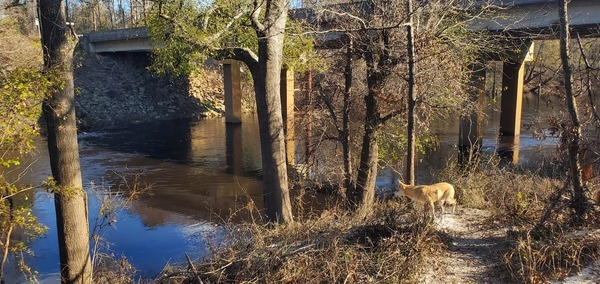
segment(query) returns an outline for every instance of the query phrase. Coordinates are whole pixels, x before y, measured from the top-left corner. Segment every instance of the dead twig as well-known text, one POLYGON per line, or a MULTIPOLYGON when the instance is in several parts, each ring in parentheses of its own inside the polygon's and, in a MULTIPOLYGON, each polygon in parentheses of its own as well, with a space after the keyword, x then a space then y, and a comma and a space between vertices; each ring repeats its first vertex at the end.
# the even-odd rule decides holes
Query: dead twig
POLYGON ((186 260, 188 263, 188 270, 190 270, 196 275, 196 279, 198 282, 198 283, 202 284, 203 282, 200 277, 198 272, 195 266, 191 260, 191 259, 187 253, 188 252, 184 252, 186 259, 186 260))

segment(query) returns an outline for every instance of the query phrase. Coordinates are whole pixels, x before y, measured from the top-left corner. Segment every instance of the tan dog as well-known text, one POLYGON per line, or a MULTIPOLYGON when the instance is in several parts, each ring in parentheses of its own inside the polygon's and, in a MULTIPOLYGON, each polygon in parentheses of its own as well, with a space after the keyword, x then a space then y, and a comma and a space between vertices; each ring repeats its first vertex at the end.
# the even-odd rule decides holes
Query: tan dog
POLYGON ((422 207, 427 204, 434 220, 435 218, 435 208, 434 203, 438 202, 441 208, 442 213, 443 215, 445 210, 444 208, 446 201, 449 205, 453 205, 452 213, 455 213, 456 201, 454 198, 455 191, 452 185, 444 182, 431 185, 408 185, 399 181, 399 189, 393 194, 397 197, 402 195, 406 195, 422 207))

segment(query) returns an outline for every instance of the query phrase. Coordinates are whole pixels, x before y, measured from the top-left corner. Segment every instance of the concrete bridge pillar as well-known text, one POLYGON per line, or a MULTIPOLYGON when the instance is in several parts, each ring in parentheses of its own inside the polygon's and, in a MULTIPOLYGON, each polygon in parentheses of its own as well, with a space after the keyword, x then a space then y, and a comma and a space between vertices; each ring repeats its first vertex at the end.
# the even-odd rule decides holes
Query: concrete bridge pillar
POLYGON ((500 134, 497 152, 505 164, 511 164, 514 166, 518 165, 519 155, 519 141, 521 121, 522 107, 523 90, 525 71, 525 63, 533 59, 533 41, 527 41, 522 44, 521 52, 514 55, 511 61, 503 62, 502 96, 501 101, 500 130, 500 134))
POLYGON ((241 116, 241 93, 242 95, 241 89, 240 66, 238 61, 232 60, 224 60, 223 63, 224 89, 225 97, 225 119, 226 123, 242 123, 241 116))
POLYGON ((242 128, 241 124, 237 123, 226 123, 226 150, 227 172, 237 175, 242 174, 243 164, 242 134, 242 128))
POLYGON ((525 62, 503 62, 503 69, 502 92, 501 104, 500 127, 500 136, 520 136, 520 130, 523 88, 524 72, 525 62))
POLYGON ((503 70, 502 91, 500 125, 500 135, 505 136, 519 136, 520 134, 522 103, 524 78, 525 72, 525 62, 532 60, 533 48, 533 42, 530 41, 523 44, 523 48, 521 53, 515 56, 513 60, 503 63, 503 70))
POLYGON ((503 165, 508 165, 517 166, 519 159, 519 145, 520 143, 519 136, 500 136, 498 140, 498 145, 497 152, 500 158, 503 165))
MULTIPOLYGON (((284 126, 284 130, 286 138, 286 156, 288 164, 294 164, 295 151, 294 128, 294 69, 282 69, 281 74, 281 86, 280 93, 282 109, 282 115, 284 126)), ((238 61, 232 60, 222 60, 223 67, 225 102, 225 117, 226 123, 233 123, 238 124, 242 122, 241 117, 241 89, 240 66, 238 61)))
POLYGON ((281 87, 280 91, 282 110, 282 115, 283 119, 286 145, 286 155, 287 163, 292 165, 295 164, 295 149, 294 116, 294 90, 295 92, 294 83, 294 69, 282 69, 281 74, 281 87))

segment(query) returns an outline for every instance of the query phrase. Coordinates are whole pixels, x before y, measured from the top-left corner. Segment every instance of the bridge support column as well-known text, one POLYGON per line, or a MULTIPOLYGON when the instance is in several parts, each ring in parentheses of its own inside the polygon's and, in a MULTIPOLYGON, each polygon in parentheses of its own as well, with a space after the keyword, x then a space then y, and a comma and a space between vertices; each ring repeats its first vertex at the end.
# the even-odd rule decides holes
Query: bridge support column
POLYGON ((225 97, 225 117, 226 123, 241 123, 241 90, 240 67, 239 62, 232 60, 227 60, 223 62, 224 87, 225 97))
POLYGON ((497 153, 501 160, 501 165, 508 165, 517 166, 519 159, 519 142, 520 144, 519 136, 500 136, 498 140, 498 144, 497 153))
POLYGON ((527 41, 522 44, 521 52, 513 56, 514 60, 503 63, 502 95, 501 102, 500 129, 500 135, 497 152, 505 164, 511 164, 514 166, 518 165, 519 155, 519 141, 521 121, 522 107, 523 90, 525 71, 525 62, 533 60, 533 41, 527 41))
POLYGON ((533 41, 523 43, 523 52, 514 56, 516 58, 511 61, 503 63, 502 95, 501 102, 500 131, 500 135, 505 136, 519 136, 520 134, 522 103, 524 78, 525 72, 525 62, 532 60, 533 52, 533 41))
POLYGON ((294 117, 294 69, 282 69, 281 74, 281 87, 280 91, 282 110, 282 114, 284 126, 286 146, 286 155, 287 163, 293 165, 295 162, 294 117))
POLYGON ((242 159, 243 155, 242 142, 242 128, 241 124, 237 123, 226 123, 226 150, 227 172, 237 175, 242 174, 243 163, 242 159))
POLYGON ((503 62, 503 69, 502 93, 501 104, 500 127, 500 136, 520 136, 520 130, 522 102, 524 73, 524 62, 503 62))
POLYGON ((466 164, 470 162, 472 158, 476 157, 480 150, 482 145, 482 137, 483 107, 485 95, 485 84, 486 72, 485 65, 482 63, 471 65, 470 70, 471 73, 470 80, 472 88, 470 98, 474 108, 469 115, 461 117, 459 128, 459 151, 460 149, 459 163, 466 164))

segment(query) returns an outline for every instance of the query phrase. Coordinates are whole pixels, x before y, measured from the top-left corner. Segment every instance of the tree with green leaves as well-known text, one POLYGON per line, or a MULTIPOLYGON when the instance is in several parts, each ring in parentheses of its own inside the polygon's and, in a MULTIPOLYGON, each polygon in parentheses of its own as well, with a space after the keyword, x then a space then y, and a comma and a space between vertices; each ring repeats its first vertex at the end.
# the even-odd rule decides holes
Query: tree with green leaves
MULTIPOLYGON (((24 170, 30 166, 27 158, 35 149, 35 141, 39 134, 38 120, 41 113, 40 106, 45 93, 53 83, 41 74, 42 59, 38 41, 28 36, 29 31, 22 28, 26 24, 21 13, 16 13, 0 20, 0 55, 0 248, 2 252, 0 267, 0 283, 7 283, 3 270, 10 254, 14 255, 18 265, 24 273, 34 277, 33 272, 29 268, 21 256, 30 252, 27 242, 45 232, 47 228, 39 223, 32 213, 32 204, 33 186, 24 184, 18 182, 24 170)), ((19 9, 18 6, 11 9, 19 9)))
MULTIPOLYGON (((22 158, 34 150, 34 141, 40 133, 36 122, 40 114, 40 104, 47 87, 52 84, 37 70, 17 68, 0 75, 0 246, 2 250, 0 268, 0 283, 5 283, 3 272, 4 266, 8 257, 11 252, 17 255, 27 251, 26 241, 36 237, 45 232, 46 227, 38 223, 36 218, 31 213, 31 205, 26 202, 34 187, 16 184, 15 170, 23 162, 22 158), (14 232, 22 231, 25 238, 15 238, 14 232)), ((24 271, 28 269, 22 259, 19 259, 20 265, 24 271)))
POLYGON ((280 74, 285 57, 287 67, 293 67, 294 61, 289 59, 298 58, 310 44, 306 37, 285 37, 288 30, 295 27, 286 27, 289 5, 288 1, 283 0, 245 1, 241 0, 227 1, 220 0, 203 2, 193 1, 164 1, 157 4, 149 24, 152 38, 157 47, 153 51, 155 70, 177 74, 187 74, 202 65, 207 58, 211 57, 219 60, 232 59, 245 63, 252 76, 258 115, 262 157, 264 197, 267 217, 269 221, 284 223, 293 222, 289 192, 285 148, 285 141, 280 98, 280 74), (284 44, 289 45, 294 43, 298 46, 303 45, 305 49, 284 49, 284 44))

